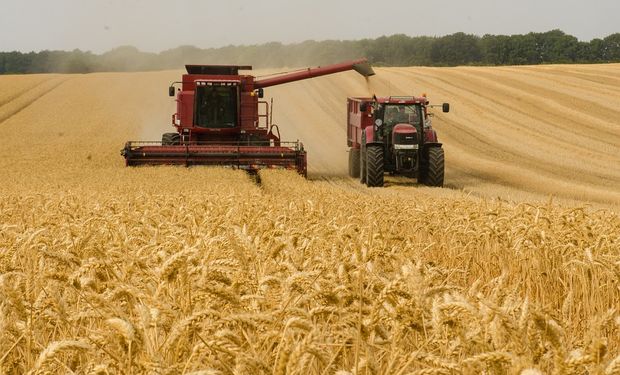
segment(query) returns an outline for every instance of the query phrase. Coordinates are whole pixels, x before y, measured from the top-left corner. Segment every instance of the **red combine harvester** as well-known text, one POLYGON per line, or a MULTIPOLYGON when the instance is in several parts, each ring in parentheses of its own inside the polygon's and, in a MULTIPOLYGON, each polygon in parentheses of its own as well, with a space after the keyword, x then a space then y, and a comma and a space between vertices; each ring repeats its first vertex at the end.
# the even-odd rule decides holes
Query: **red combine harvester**
POLYGON ((296 169, 301 175, 307 176, 307 157, 302 142, 281 142, 279 127, 271 122, 270 103, 261 100, 264 88, 286 83, 345 71, 353 69, 365 76, 375 75, 366 58, 322 67, 311 68, 257 80, 254 76, 239 74, 239 70, 252 70, 250 66, 186 65, 187 74, 183 74, 182 81, 172 83, 169 89, 169 96, 176 96, 177 112, 172 115, 172 123, 177 132, 162 134, 162 141, 128 141, 121 152, 127 166, 172 164, 185 165, 223 165, 255 172, 262 168, 277 168, 296 169), (181 88, 174 89, 178 83, 181 88))
MULTIPOLYGON (((433 114, 428 111, 431 106, 425 95, 420 97, 348 98, 347 126, 349 153, 349 174, 353 177, 359 177, 361 182, 370 187, 380 187, 384 185, 384 172, 416 178, 420 183, 430 186, 443 186, 444 178, 444 152, 431 125, 431 118, 433 114)), ((442 108, 443 112, 449 112, 449 103, 443 103, 442 108)))

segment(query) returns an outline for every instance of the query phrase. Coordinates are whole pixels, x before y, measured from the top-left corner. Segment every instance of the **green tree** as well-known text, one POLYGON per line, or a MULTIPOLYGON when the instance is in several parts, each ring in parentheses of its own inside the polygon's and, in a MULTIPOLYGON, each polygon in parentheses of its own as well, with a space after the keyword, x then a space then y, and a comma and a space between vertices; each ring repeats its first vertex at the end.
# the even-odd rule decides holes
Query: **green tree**
POLYGON ((500 35, 496 36, 494 35, 486 34, 480 39, 481 51, 483 58, 483 63, 491 65, 502 65, 511 64, 510 36, 500 35))
POLYGON ((609 62, 616 62, 620 61, 620 33, 616 33, 611 35, 610 35, 603 39, 602 54, 602 60, 609 62))
POLYGON ((480 63, 482 60, 482 52, 480 42, 480 38, 474 35, 459 32, 439 38, 432 45, 430 53, 430 60, 436 65, 446 65, 450 66, 461 65, 469 65, 475 63, 480 63))
POLYGON ((576 61, 579 49, 579 44, 577 38, 566 34, 560 30, 555 29, 544 33, 532 33, 536 41, 536 51, 541 63, 568 63, 576 61))
POLYGON ((542 60, 537 50, 537 42, 533 33, 525 35, 512 35, 508 40, 509 58, 507 64, 515 65, 540 64, 542 60))
POLYGON ((446 66, 479 64, 496 65, 516 65, 550 63, 594 62, 620 62, 620 33, 610 35, 603 39, 594 39, 589 42, 582 42, 560 30, 553 30, 543 33, 531 33, 519 35, 485 35, 481 38, 472 34, 457 33, 440 37, 412 37, 402 34, 352 41, 329 40, 323 41, 310 40, 299 43, 285 45, 279 42, 203 49, 192 46, 182 46, 156 54, 142 52, 131 46, 123 46, 99 55, 77 50, 70 51, 10 52, 0 52, 0 74, 45 73, 51 72, 72 73, 83 73, 95 71, 131 71, 178 68, 186 64, 235 64, 274 68, 302 66, 323 65, 364 56, 377 66, 404 66, 417 65, 446 66))

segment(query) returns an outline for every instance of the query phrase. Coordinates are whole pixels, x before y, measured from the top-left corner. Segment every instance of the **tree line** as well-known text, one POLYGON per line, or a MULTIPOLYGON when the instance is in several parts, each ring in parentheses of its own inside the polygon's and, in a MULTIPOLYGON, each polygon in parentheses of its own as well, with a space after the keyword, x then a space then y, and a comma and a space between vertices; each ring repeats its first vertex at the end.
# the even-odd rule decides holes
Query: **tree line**
POLYGON ((620 32, 603 38, 584 42, 560 30, 552 30, 547 32, 510 35, 490 35, 478 36, 461 32, 439 37, 420 36, 412 37, 402 34, 351 41, 325 40, 286 44, 274 42, 257 45, 248 45, 201 49, 193 46, 182 46, 157 53, 143 52, 132 46, 123 46, 101 54, 78 50, 68 51, 45 51, 25 53, 17 52, 0 52, 0 74, 47 73, 83 73, 109 71, 139 71, 177 69, 185 64, 227 64, 252 65, 256 68, 274 68, 322 65, 365 56, 376 66, 415 66, 500 65, 530 65, 560 63, 591 63, 620 62, 620 32))

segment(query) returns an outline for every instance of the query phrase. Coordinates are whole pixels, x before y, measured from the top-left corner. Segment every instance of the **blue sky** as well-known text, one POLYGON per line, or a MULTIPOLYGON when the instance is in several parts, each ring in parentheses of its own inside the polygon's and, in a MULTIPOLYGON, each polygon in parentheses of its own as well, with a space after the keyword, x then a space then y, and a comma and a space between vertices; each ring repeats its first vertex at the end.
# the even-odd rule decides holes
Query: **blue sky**
POLYGON ((577 1, 573 0, 528 0, 512 1, 474 0, 462 1, 454 0, 416 1, 396 0, 384 1, 316 0, 310 1, 278 0, 247 1, 237 0, 216 1, 204 0, 2 0, 0 16, 0 50, 38 51, 44 49, 71 50, 77 48, 100 53, 122 45, 133 45, 144 51, 160 51, 182 45, 194 45, 201 48, 218 47, 233 44, 253 44, 275 41, 286 43, 308 40, 373 38, 383 35, 402 33, 413 36, 424 35, 444 35, 460 31, 476 34, 510 34, 545 31, 558 28, 585 41, 606 36, 620 31, 620 0, 577 1))

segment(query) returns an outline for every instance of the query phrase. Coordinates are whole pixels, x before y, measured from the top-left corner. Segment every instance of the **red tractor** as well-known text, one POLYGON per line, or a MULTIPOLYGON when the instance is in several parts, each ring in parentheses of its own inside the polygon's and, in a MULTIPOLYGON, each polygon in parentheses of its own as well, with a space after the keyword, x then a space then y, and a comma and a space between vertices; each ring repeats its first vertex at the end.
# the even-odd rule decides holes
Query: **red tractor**
POLYGON ((129 141, 121 151, 127 166, 168 164, 193 165, 223 165, 255 172, 262 168, 283 168, 297 170, 301 175, 307 176, 307 164, 306 153, 301 142, 281 142, 279 129, 271 120, 269 103, 261 100, 264 88, 286 83, 345 71, 353 69, 365 76, 375 75, 366 58, 323 67, 310 68, 286 74, 260 79, 250 75, 239 74, 239 70, 251 70, 251 66, 186 65, 187 72, 179 82, 174 82, 169 88, 169 96, 176 96, 177 110, 172 116, 172 123, 177 132, 162 134, 162 141, 129 141))
MULTIPOLYGON (((421 97, 348 98, 348 115, 347 126, 349 153, 349 174, 370 187, 380 187, 384 185, 384 172, 416 178, 421 183, 430 186, 444 186, 444 152, 435 131, 431 126, 431 115, 429 102, 425 95, 421 97)), ((443 103, 442 108, 443 112, 449 112, 449 103, 443 103)))

